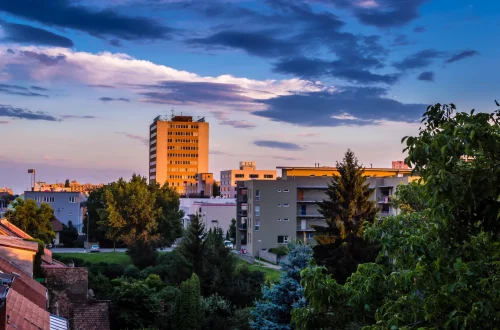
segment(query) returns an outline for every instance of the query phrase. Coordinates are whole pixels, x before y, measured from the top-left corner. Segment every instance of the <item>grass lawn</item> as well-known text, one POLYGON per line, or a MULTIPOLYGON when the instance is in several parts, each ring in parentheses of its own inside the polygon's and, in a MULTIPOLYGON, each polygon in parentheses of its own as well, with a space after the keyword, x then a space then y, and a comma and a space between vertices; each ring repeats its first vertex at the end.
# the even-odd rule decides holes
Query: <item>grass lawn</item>
POLYGON ((266 278, 269 276, 272 282, 273 281, 279 281, 280 275, 280 270, 269 268, 255 264, 250 265, 249 263, 249 268, 252 270, 258 270, 264 273, 266 278))
POLYGON ((129 257, 125 252, 99 252, 97 253, 62 253, 58 254, 56 253, 53 255, 57 256, 69 258, 78 258, 88 262, 93 263, 105 262, 110 264, 113 263, 119 264, 125 267, 131 263, 130 255, 129 257))

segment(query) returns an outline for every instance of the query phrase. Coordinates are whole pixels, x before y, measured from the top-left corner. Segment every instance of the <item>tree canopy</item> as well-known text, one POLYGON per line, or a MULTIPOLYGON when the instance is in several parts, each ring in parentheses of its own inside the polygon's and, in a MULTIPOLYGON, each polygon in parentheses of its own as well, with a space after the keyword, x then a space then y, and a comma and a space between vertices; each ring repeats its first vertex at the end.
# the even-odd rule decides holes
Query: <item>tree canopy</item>
POLYGON ((55 219, 54 212, 50 205, 46 203, 42 203, 39 208, 35 201, 31 199, 23 200, 19 198, 15 201, 15 209, 7 212, 5 216, 12 223, 33 237, 42 241, 47 244, 52 242, 55 238, 55 233, 52 226, 52 220, 55 219))

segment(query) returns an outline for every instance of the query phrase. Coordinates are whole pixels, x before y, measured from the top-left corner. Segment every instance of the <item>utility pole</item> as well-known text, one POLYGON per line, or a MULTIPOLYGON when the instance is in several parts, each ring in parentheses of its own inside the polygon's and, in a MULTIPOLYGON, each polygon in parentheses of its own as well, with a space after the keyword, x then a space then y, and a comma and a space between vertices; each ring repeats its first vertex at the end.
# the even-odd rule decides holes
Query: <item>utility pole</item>
POLYGON ((88 210, 86 213, 87 219, 87 248, 89 248, 89 228, 90 218, 88 210))

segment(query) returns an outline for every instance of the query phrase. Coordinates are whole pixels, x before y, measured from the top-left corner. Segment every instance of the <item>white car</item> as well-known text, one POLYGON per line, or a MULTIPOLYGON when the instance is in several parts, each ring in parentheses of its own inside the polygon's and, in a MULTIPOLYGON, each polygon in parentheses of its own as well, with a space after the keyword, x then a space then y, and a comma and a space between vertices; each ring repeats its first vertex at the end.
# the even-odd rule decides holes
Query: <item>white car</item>
POLYGON ((91 254, 93 252, 100 252, 100 250, 99 245, 92 245, 90 249, 91 254))
POLYGON ((227 240, 224 242, 225 247, 232 249, 234 249, 234 246, 232 242, 227 240))

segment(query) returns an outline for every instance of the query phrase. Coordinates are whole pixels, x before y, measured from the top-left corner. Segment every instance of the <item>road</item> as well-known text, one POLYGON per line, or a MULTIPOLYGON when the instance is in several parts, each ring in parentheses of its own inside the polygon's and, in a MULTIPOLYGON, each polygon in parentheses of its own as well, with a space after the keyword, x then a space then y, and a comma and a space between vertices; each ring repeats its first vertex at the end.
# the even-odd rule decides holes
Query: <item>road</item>
MULTIPOLYGON (((49 250, 53 252, 51 253, 87 253, 87 251, 82 248, 53 248, 49 250)), ((114 252, 113 248, 102 248, 101 247, 100 252, 114 252)), ((162 250, 158 249, 159 252, 169 252, 173 250, 173 248, 166 248, 162 250)), ((126 252, 127 248, 118 248, 114 251, 119 252, 126 252)))

